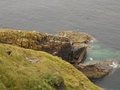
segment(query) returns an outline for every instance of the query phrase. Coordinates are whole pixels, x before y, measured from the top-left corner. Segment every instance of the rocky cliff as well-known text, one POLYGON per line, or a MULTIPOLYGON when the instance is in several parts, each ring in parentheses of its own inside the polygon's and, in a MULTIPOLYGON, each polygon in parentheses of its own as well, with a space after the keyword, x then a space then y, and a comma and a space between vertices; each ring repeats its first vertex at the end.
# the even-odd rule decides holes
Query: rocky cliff
MULTIPOLYGON (((92 36, 89 35, 85 33, 80 32, 66 31, 57 33, 59 34, 54 35, 32 31, 31 33, 31 31, 11 30, 0 30, 0 43, 7 44, 9 44, 21 47, 28 49, 31 49, 39 51, 44 51, 49 53, 55 56, 57 56, 70 63, 89 77, 90 75, 90 78, 98 77, 98 73, 99 73, 99 77, 103 77, 104 75, 108 74, 108 72, 104 72, 101 68, 103 66, 97 67, 95 67, 99 64, 88 65, 81 65, 82 61, 83 63, 85 59, 87 54, 87 48, 89 48, 88 42, 89 43, 91 39, 92 41, 92 36), (95 73, 93 74, 88 75, 90 71, 91 69, 91 73, 95 73), (94 70, 95 68, 95 70, 100 69, 100 70, 99 70, 95 72, 94 70), (84 66, 84 68, 82 67, 84 66), (101 70, 101 72, 99 71, 101 70), (104 73, 103 75, 103 71, 104 73)), ((108 67, 108 71, 110 71, 109 69, 108 67)), ((10 53, 9 51, 8 53, 10 53)))
POLYGON ((90 40, 91 40, 91 36, 88 35, 84 33, 76 32, 70 32, 72 31, 66 32, 61 32, 57 35, 51 35, 46 33, 32 32, 17 30, 18 31, 12 30, 0 30, 0 43, 9 44, 19 46, 24 48, 37 50, 40 51, 40 50, 43 51, 50 53, 50 54, 58 56, 67 61, 73 64, 78 64, 84 60, 86 54, 86 50, 88 46, 86 43, 90 40))

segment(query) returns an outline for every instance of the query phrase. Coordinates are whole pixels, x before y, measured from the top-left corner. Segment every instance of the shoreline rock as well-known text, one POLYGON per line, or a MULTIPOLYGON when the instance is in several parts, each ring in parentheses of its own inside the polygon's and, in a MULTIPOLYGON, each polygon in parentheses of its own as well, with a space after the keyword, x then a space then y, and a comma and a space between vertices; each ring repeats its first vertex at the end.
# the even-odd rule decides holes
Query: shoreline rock
POLYGON ((105 62, 101 62, 93 64, 80 64, 76 66, 75 67, 82 72, 90 79, 98 79, 103 77, 107 75, 107 73, 108 75, 110 71, 111 72, 113 68, 112 66, 111 68, 111 66, 113 62, 114 61, 103 61, 105 62))
POLYGON ((34 32, 15 30, 0 30, 0 43, 9 44, 19 46, 24 48, 36 50, 40 51, 44 51, 56 56, 60 57, 64 60, 65 60, 70 63, 74 64, 78 64, 84 61, 86 55, 88 44, 85 42, 88 42, 91 38, 91 37, 84 33, 68 31, 64 32, 61 32, 57 35, 52 35, 44 33, 34 32), (65 35, 61 35, 61 33, 64 34, 65 34, 65 35), (64 36, 66 35, 66 37, 64 36), (70 37, 71 35, 71 39, 70 37), (65 37, 62 37, 63 36, 65 37))

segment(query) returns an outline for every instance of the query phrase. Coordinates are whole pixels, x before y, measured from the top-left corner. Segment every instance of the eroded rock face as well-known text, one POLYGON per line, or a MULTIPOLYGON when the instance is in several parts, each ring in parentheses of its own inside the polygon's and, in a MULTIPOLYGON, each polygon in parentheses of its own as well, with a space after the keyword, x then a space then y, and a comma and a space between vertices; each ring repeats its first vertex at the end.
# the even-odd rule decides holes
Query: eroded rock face
POLYGON ((50 53, 50 54, 58 56, 67 61, 73 64, 77 64, 81 63, 84 59, 86 55, 86 50, 88 46, 87 43, 91 38, 92 37, 84 33, 68 31, 64 32, 60 32, 59 34, 55 35, 51 35, 46 33, 32 32, 16 30, 1 30, 0 33, 0 43, 16 45, 24 48, 38 50, 44 51, 50 53))
POLYGON ((87 52, 87 48, 89 47, 88 42, 92 40, 93 37, 85 33, 80 32, 68 31, 62 31, 64 32, 60 32, 56 35, 60 37, 64 37, 68 38, 72 46, 71 52, 69 56, 72 56, 70 58, 72 59, 69 59, 69 62, 75 65, 77 65, 82 62, 83 62, 86 56, 87 52))
POLYGON ((79 70, 83 72, 89 79, 95 79, 103 77, 109 73, 113 68, 114 67, 111 67, 113 61, 106 61, 102 62, 93 64, 87 64, 89 65, 85 64, 80 64, 76 66, 75 67, 79 70))

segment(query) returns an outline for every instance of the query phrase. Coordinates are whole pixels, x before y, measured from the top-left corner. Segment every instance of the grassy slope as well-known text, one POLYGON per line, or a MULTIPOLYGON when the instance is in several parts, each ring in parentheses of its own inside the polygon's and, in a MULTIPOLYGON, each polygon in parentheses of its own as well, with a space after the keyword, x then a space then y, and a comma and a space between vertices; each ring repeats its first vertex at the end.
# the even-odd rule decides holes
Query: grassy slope
POLYGON ((18 46, 25 48, 27 48, 37 50, 41 50, 40 42, 42 42, 40 41, 44 42, 44 38, 46 37, 45 33, 34 32, 28 31, 15 30, 9 29, 0 29, 0 43, 9 44, 15 45, 18 46))
POLYGON ((93 84, 79 71, 73 67, 73 66, 57 57, 51 55, 47 53, 40 51, 36 51, 28 49, 21 48, 16 46, 1 44, 0 45, 0 90, 101 90, 101 89, 93 84))

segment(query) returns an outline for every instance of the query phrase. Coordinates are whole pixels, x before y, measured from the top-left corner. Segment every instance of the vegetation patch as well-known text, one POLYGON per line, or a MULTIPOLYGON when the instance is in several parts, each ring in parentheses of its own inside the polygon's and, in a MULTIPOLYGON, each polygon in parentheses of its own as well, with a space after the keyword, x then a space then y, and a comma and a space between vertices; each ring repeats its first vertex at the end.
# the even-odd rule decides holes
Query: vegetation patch
POLYGON ((57 57, 51 55, 47 53, 41 51, 37 51, 29 49, 26 49, 11 45, 4 44, 0 44, 0 90, 100 90, 102 89, 98 87, 88 80, 86 76, 85 76, 79 71, 73 67, 73 66, 57 57), (35 63, 30 62, 29 60, 37 60, 37 62, 35 63), (9 51, 11 52, 8 52, 9 51))

